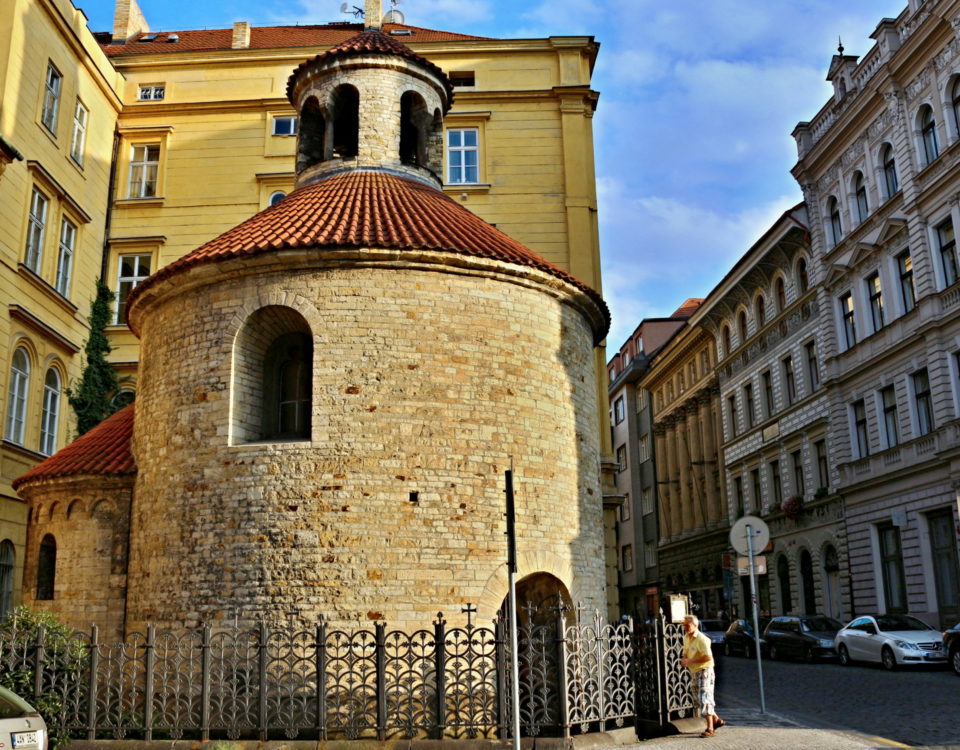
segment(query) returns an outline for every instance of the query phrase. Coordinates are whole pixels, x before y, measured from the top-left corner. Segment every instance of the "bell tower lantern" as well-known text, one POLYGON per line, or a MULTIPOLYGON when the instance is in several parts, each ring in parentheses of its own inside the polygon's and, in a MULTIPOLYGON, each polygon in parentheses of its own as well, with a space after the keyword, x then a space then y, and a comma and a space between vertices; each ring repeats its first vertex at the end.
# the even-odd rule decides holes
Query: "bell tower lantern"
POLYGON ((297 188, 330 175, 355 170, 385 171, 427 182, 440 188, 442 165, 442 120, 452 103, 454 89, 441 69, 398 41, 380 31, 380 0, 366 0, 368 29, 300 65, 288 79, 287 96, 300 115, 296 162, 297 188))

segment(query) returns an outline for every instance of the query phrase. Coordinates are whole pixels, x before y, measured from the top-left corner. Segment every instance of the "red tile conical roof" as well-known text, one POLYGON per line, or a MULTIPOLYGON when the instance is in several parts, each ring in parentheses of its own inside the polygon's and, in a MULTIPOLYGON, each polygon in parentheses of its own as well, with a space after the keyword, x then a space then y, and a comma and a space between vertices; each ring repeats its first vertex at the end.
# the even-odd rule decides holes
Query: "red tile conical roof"
POLYGON ((106 419, 98 425, 53 455, 49 457, 12 482, 14 490, 26 483, 39 480, 84 475, 101 475, 118 476, 135 474, 136 465, 130 449, 134 417, 134 404, 131 404, 106 419))
POLYGON ((297 103, 293 98, 293 89, 297 78, 304 69, 324 60, 336 57, 345 57, 368 54, 379 54, 399 56, 417 63, 434 74, 443 82, 447 95, 446 111, 450 109, 454 96, 454 89, 449 79, 442 69, 402 43, 380 31, 372 30, 362 32, 301 63, 288 78, 286 90, 288 98, 295 107, 297 103))
POLYGON ((437 189, 414 180, 384 172, 358 170, 333 175, 295 190, 285 198, 211 241, 162 268, 135 288, 126 302, 128 312, 139 297, 158 282, 194 266, 291 248, 339 249, 344 248, 377 248, 401 250, 436 250, 501 261, 537 269, 564 280, 586 293, 596 303, 608 327, 610 318, 608 308, 597 292, 469 211, 437 189))

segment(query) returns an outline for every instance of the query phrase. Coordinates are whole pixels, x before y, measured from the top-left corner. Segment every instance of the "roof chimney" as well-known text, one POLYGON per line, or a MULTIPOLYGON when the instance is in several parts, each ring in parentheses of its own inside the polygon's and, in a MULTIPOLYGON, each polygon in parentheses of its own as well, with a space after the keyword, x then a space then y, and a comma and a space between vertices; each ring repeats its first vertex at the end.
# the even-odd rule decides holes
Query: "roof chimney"
POLYGON ((242 49, 249 48, 251 36, 250 26, 248 22, 244 21, 236 21, 233 26, 231 49, 242 49))
POLYGON ((382 24, 382 0, 365 0, 364 19, 365 30, 381 30, 382 24))
POLYGON ((122 44, 139 33, 149 31, 149 26, 136 0, 117 0, 115 11, 112 39, 113 44, 122 44))

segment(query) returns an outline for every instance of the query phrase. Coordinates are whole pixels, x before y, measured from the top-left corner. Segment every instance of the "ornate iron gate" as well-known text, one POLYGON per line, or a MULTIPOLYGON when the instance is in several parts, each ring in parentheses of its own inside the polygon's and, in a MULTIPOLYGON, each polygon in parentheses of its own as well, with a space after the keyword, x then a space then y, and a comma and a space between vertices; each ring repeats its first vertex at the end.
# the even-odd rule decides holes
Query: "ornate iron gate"
POLYGON ((649 734, 660 734, 672 720, 692 716, 694 711, 693 698, 690 689, 691 678, 688 670, 680 665, 683 648, 683 625, 666 623, 661 617, 647 622, 638 622, 635 629, 634 652, 637 690, 636 713, 638 730, 642 729, 649 734))

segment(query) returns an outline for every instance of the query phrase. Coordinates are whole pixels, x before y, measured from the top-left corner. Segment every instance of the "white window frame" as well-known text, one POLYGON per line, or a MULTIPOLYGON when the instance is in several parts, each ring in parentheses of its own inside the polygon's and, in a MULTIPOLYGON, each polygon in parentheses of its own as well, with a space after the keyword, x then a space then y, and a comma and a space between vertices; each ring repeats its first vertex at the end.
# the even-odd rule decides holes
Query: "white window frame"
POLYGON ((856 306, 852 290, 849 290, 839 296, 838 300, 840 323, 844 338, 844 350, 848 350, 857 344, 856 325, 856 306), (845 305, 845 300, 849 300, 849 305, 845 305))
POLYGON ((8 386, 7 416, 4 435, 6 439, 19 445, 23 445, 28 401, 28 393, 30 374, 30 359, 25 349, 21 346, 15 349, 11 361, 10 378, 8 386), (22 358, 22 362, 17 361, 22 358))
POLYGON ((276 115, 272 117, 271 135, 279 137, 295 137, 298 132, 298 117, 294 115, 276 115), (277 127, 283 125, 286 127, 277 127))
POLYGON ((860 459, 866 458, 870 456, 869 437, 869 425, 867 413, 866 401, 863 397, 854 401, 849 404, 849 414, 851 435, 852 437, 851 444, 856 450, 856 454, 855 458, 860 459), (858 405, 862 410, 862 434, 860 429, 861 425, 861 419, 858 413, 858 405))
POLYGON ((894 384, 891 383, 878 390, 875 397, 877 410, 878 421, 881 427, 880 431, 884 449, 893 448, 900 444, 899 405, 894 384), (888 392, 893 394, 893 401, 892 408, 885 402, 885 396, 888 392), (892 413, 892 436, 891 433, 891 423, 887 418, 892 413))
POLYGON ((135 144, 131 146, 128 187, 128 198, 156 198, 159 184, 159 169, 162 146, 158 141, 153 143, 135 144), (151 149, 156 149, 156 160, 151 159, 151 149))
POLYGON ((896 271, 900 289, 900 303, 903 313, 906 314, 916 308, 916 294, 915 277, 913 267, 913 260, 911 250, 908 248, 895 256, 894 261, 896 265, 896 271), (906 285, 909 280, 909 287, 906 285))
POLYGON ((614 416, 615 424, 618 425, 625 420, 626 410, 624 397, 621 396, 614 401, 614 416))
POLYGON ((77 98, 75 110, 71 143, 70 155, 74 162, 79 166, 83 166, 86 136, 89 117, 89 112, 80 100, 77 98))
POLYGON ((115 324, 124 325, 123 314, 126 300, 131 292, 151 274, 152 262, 152 253, 129 253, 118 256, 117 271, 117 281, 115 289, 116 301, 115 324), (125 258, 134 258, 134 274, 123 276, 123 262, 125 258), (149 265, 145 273, 140 273, 142 258, 147 258, 149 265), (130 285, 125 289, 124 284, 130 285))
POLYGON ((137 101, 159 101, 165 99, 165 84, 139 84, 137 101))
POLYGON ((32 191, 27 233, 27 241, 25 250, 24 265, 35 273, 39 274, 41 268, 46 224, 50 200, 38 187, 34 186, 32 191))
POLYGON ((937 134, 935 113, 932 106, 928 104, 922 107, 919 116, 918 123, 921 146, 921 154, 923 158, 923 165, 928 166, 940 156, 939 142, 937 134))
POLYGON ((282 191, 274 191, 269 197, 268 202, 268 206, 273 206, 284 198, 288 195, 282 191))
POLYGON ((60 406, 62 390, 62 382, 59 371, 54 367, 50 367, 47 371, 44 381, 44 394, 41 421, 40 452, 47 456, 51 455, 56 451, 57 443, 60 406), (55 382, 51 384, 51 374, 55 382))
POLYGON ((480 184, 480 130, 476 127, 465 127, 463 128, 449 128, 446 135, 447 153, 447 184, 480 184), (473 134, 474 144, 465 144, 467 133, 473 134), (475 179, 468 179, 469 169, 475 169, 475 179), (454 154, 458 155, 459 164, 454 164, 454 154), (469 154, 473 154, 473 164, 469 164, 469 154), (454 134, 456 134, 458 143, 452 143, 454 134))
POLYGON ((885 321, 883 299, 883 284, 881 278, 879 268, 864 278, 866 296, 870 315, 870 320, 873 334, 879 331, 885 326, 885 321))
POLYGON ((922 368, 910 374, 909 384, 912 406, 913 437, 917 438, 933 433, 935 429, 935 418, 932 394, 932 387, 929 368, 922 368), (929 408, 927 415, 930 420, 926 430, 922 431, 920 402, 917 390, 917 377, 922 373, 926 373, 926 397, 929 408))
POLYGON ((649 435, 645 434, 639 436, 638 441, 639 462, 644 462, 650 460, 649 439, 649 435))
POLYGON ((77 231, 77 226, 66 217, 62 217, 59 247, 57 272, 55 282, 55 288, 63 297, 68 297, 76 245, 77 231))
POLYGON ((960 265, 958 265, 956 241, 956 232, 952 215, 932 227, 940 263, 939 264, 945 288, 950 287, 960 279, 960 265), (948 228, 953 238, 944 243, 944 233, 948 228), (949 256, 949 273, 948 270, 948 254, 949 256))
POLYGON ((63 76, 51 60, 49 61, 45 78, 44 95, 41 117, 41 122, 52 135, 56 135, 57 123, 59 111, 59 103, 62 87, 63 76))

